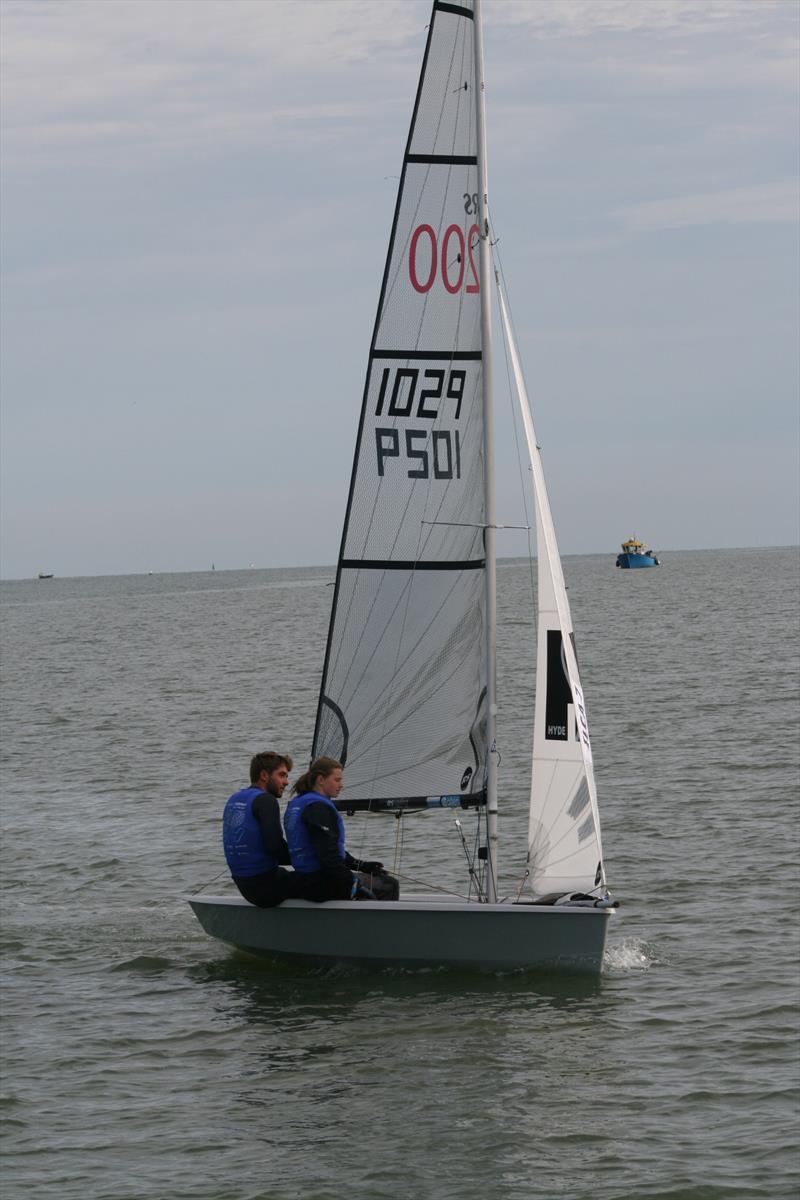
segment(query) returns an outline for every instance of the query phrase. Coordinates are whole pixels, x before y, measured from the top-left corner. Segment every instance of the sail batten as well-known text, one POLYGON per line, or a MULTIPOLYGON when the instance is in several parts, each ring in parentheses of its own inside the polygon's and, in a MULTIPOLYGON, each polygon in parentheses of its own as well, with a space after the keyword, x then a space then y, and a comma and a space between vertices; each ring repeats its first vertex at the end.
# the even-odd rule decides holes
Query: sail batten
POLYGON ((408 154, 404 161, 408 163, 413 163, 445 165, 462 165, 477 166, 477 157, 473 155, 466 155, 408 154))
MULTIPOLYGON (((409 572, 423 570, 438 570, 443 571, 485 569, 485 559, 481 559, 457 561, 416 559, 412 560, 345 559, 340 564, 343 569, 370 570, 400 570, 409 572)), ((446 523, 451 526, 459 523, 446 523)), ((430 525, 437 522, 425 522, 430 525)))
POLYGON ((374 349, 370 353, 370 359, 395 359, 406 360, 478 361, 482 360, 482 352, 478 350, 425 350, 421 349, 407 350, 374 349))
POLYGON ((434 0, 434 11, 450 12, 473 20, 474 14, 472 8, 462 4, 456 4, 449 1, 451 0, 434 0))

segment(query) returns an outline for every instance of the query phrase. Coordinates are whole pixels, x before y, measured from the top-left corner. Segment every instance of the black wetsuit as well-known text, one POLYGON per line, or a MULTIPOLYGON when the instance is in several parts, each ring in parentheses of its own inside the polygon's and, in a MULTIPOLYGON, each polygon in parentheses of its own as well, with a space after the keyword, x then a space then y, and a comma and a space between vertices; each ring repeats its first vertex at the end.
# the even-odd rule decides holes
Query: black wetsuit
POLYGON ((357 873, 360 886, 356 898, 371 898, 383 900, 396 900, 399 894, 399 886, 396 879, 384 871, 381 864, 354 858, 346 849, 342 858, 339 851, 339 830, 336 815, 328 804, 321 802, 311 802, 304 808, 302 815, 302 820, 307 829, 312 846, 321 866, 320 872, 304 876, 316 890, 314 898, 318 900, 349 899, 353 896, 353 872, 357 873))

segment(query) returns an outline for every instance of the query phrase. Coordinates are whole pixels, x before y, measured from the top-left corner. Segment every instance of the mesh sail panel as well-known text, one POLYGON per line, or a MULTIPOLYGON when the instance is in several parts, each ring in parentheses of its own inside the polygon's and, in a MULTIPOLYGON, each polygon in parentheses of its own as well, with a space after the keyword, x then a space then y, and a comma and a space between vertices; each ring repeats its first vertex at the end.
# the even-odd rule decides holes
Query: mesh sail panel
POLYGON ((435 3, 404 162, 365 385, 312 755, 328 754, 345 760, 347 795, 355 799, 464 793, 482 789, 484 774, 484 518, 482 374, 477 206, 476 115, 472 5, 468 3, 435 3))

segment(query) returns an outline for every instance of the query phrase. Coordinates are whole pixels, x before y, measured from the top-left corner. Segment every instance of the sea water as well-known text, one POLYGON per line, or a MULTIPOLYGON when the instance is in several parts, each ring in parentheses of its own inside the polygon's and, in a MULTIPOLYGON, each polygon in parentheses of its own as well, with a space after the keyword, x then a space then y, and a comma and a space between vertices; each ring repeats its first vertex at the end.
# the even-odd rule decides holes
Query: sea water
MULTIPOLYGON (((784 1200, 798 1195, 798 557, 795 549, 665 553, 659 570, 616 571, 613 555, 567 558, 565 566, 593 740, 608 878, 622 906, 613 918, 600 978, 272 966, 235 953, 205 936, 183 897, 191 890, 225 887, 219 820, 225 797, 244 783, 251 753, 274 747, 307 764, 331 598, 332 568, 6 582, 2 585, 3 981, 3 1197, 45 1200, 383 1200, 531 1200, 784 1200)), ((515 889, 524 869, 533 658, 529 566, 514 561, 499 565, 501 888, 515 889)), ((468 873, 452 812, 351 819, 346 828, 353 849, 401 866, 404 888, 422 879, 463 891, 468 873)))

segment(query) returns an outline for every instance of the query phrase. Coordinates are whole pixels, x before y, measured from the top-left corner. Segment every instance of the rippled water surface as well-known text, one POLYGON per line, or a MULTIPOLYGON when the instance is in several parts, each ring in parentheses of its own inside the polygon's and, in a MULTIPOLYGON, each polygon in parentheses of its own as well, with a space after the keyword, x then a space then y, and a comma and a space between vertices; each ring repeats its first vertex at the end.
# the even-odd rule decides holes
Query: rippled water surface
MULTIPOLYGON (((565 560, 593 736, 608 875, 622 906, 613 920, 603 973, 594 981, 544 976, 320 970, 259 964, 206 938, 182 897, 187 891, 224 882, 219 819, 224 798, 243 782, 251 752, 278 746, 307 761, 331 595, 329 568, 3 583, 3 1048, 4 1200, 257 1200, 421 1197, 425 1200, 632 1200, 780 1200, 798 1196, 798 743, 798 556, 794 549, 665 554, 660 570, 617 572, 612 555, 565 560)), ((532 649, 528 566, 509 562, 500 566, 501 881, 511 890, 522 871, 530 737, 532 649)), ((404 877, 464 885, 464 859, 450 815, 432 813, 404 819, 404 877)), ((375 817, 347 824, 350 845, 392 862, 398 821, 375 817)))

